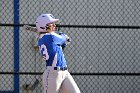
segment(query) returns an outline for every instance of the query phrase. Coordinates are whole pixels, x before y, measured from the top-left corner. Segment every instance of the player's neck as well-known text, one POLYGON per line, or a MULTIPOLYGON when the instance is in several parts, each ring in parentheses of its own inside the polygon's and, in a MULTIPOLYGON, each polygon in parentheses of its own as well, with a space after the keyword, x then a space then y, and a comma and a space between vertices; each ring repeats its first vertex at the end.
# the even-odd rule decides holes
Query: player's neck
POLYGON ((56 31, 53 30, 48 30, 47 33, 52 33, 56 31))

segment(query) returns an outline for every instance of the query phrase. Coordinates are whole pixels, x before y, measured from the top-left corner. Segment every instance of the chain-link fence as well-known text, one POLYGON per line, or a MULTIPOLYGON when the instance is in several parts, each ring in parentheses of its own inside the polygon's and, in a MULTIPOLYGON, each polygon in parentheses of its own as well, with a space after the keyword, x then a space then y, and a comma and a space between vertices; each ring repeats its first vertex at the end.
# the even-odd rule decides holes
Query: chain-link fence
POLYGON ((45 63, 42 59, 40 54, 36 48, 36 41, 37 33, 27 31, 23 29, 22 25, 27 24, 34 25, 37 17, 43 13, 52 13, 55 17, 60 19, 59 31, 63 32, 70 36, 72 40, 71 44, 66 47, 64 51, 68 64, 69 71, 70 71, 79 87, 82 93, 139 93, 140 89, 140 25, 140 0, 1 0, 0 5, 0 43, 0 93, 42 93, 43 88, 42 85, 42 73, 45 68, 45 63))

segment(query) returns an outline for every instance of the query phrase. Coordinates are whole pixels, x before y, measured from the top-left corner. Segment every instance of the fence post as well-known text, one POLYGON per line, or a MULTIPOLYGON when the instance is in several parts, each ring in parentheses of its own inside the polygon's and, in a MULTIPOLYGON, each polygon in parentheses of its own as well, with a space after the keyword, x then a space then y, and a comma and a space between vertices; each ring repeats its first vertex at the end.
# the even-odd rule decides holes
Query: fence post
MULTIPOLYGON (((17 72, 15 73, 19 72, 19 26, 14 26, 14 72, 17 72)), ((19 0, 14 0, 14 23, 15 25, 19 24, 19 0)), ((14 74, 14 93, 19 93, 19 74, 14 74)))

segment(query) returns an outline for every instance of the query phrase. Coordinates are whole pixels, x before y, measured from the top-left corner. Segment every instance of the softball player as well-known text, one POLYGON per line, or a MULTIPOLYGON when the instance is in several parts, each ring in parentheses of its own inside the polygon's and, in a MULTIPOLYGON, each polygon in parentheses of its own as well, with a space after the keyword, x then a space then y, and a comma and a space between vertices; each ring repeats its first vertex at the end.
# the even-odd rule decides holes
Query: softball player
POLYGON ((67 65, 63 52, 62 47, 64 47, 66 46, 66 42, 69 41, 69 37, 63 33, 58 34, 56 33, 55 32, 56 25, 54 24, 60 19, 55 19, 53 15, 51 14, 42 14, 37 18, 36 23, 37 30, 41 33, 39 37, 38 44, 39 48, 43 58, 46 62, 46 69, 43 74, 43 81, 44 93, 59 93, 60 90, 63 93, 80 93, 80 91, 77 85, 72 77, 68 71, 67 65))

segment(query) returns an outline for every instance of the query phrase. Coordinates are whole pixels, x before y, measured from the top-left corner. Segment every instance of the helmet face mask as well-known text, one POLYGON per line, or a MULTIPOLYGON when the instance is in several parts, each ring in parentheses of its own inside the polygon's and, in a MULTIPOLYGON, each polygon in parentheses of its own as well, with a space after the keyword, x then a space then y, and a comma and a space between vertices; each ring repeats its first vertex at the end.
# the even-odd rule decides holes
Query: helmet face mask
POLYGON ((47 26, 48 24, 57 22, 59 19, 55 19, 55 17, 51 14, 42 14, 37 18, 36 23, 36 25, 38 32, 46 32, 47 28, 47 26))

